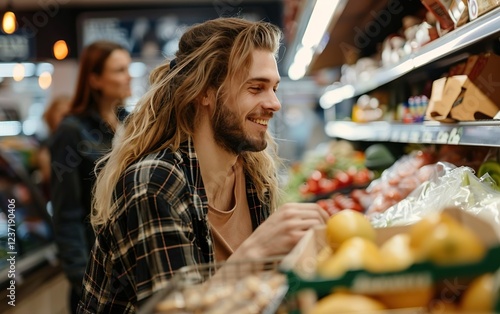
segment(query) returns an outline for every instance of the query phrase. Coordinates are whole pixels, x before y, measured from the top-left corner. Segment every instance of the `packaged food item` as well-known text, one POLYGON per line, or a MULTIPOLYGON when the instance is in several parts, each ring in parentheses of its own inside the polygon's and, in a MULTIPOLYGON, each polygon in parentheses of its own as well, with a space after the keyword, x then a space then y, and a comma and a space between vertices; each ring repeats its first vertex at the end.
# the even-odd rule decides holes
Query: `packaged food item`
POLYGON ((439 23, 439 27, 443 33, 460 26, 466 23, 469 19, 469 8, 467 0, 421 0, 422 4, 427 8, 427 10, 433 14, 439 23))
POLYGON ((471 21, 491 10, 495 8, 500 6, 500 0, 468 0, 468 7, 469 17, 471 21))

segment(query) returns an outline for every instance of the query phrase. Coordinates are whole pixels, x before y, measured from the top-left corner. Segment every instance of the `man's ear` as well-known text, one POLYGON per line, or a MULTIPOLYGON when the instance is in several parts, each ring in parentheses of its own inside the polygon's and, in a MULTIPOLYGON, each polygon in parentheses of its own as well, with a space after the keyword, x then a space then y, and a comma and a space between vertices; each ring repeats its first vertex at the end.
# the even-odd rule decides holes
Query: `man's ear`
POLYGON ((204 94, 202 94, 201 99, 201 104, 204 106, 210 106, 215 104, 215 93, 214 89, 210 88, 211 89, 206 90, 204 94))

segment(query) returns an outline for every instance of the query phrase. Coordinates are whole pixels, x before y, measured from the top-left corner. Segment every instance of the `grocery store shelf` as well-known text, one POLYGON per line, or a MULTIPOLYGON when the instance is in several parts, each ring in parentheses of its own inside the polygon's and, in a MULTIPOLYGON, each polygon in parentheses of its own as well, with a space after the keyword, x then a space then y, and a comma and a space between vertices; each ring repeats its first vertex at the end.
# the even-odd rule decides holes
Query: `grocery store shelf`
POLYGON ((334 99, 334 101, 325 100, 326 104, 322 104, 322 108, 328 108, 347 98, 358 96, 394 80, 425 65, 435 61, 453 53, 457 52, 486 38, 500 32, 498 25, 500 25, 500 7, 475 20, 468 23, 423 46, 420 50, 407 56, 393 66, 379 68, 370 76, 370 80, 358 82, 352 86, 353 93, 347 96, 340 88, 348 85, 334 85, 336 86, 328 89, 322 97, 325 99, 334 99))
POLYGON ((381 121, 366 123, 358 123, 347 121, 331 121, 326 123, 325 127, 325 131, 328 136, 335 138, 340 138, 352 141, 382 141, 408 143, 445 144, 484 146, 500 147, 500 120, 487 120, 489 121, 465 122, 446 124, 432 121, 416 124, 390 123, 381 121))

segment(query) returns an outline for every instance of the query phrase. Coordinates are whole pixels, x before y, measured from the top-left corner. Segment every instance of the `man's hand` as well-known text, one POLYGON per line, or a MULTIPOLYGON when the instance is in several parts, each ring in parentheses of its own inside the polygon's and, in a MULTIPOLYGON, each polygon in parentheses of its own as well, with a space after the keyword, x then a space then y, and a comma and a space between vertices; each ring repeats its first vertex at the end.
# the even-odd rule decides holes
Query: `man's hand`
POLYGON ((239 249, 233 254, 232 259, 240 259, 237 257, 254 258, 262 258, 279 255, 287 254, 297 243, 311 227, 325 224, 329 217, 327 213, 318 205, 314 203, 287 203, 281 207, 268 218, 263 224, 259 226, 245 242, 243 242, 239 249))

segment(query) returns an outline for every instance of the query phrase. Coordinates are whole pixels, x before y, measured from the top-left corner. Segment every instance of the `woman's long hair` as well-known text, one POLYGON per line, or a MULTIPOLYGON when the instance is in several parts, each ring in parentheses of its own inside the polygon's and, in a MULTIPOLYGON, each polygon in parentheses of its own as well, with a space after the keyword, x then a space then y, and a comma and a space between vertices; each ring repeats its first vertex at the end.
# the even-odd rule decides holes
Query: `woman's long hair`
MULTIPOLYGON (((98 162, 96 169, 100 169, 94 191, 94 203, 91 220, 96 230, 108 221, 113 211, 113 191, 120 177, 129 165, 143 156, 170 147, 175 150, 184 141, 192 137, 198 114, 197 100, 210 89, 215 89, 217 99, 227 99, 228 95, 241 86, 243 80, 248 74, 252 59, 252 52, 257 48, 277 54, 282 34, 279 28, 267 22, 253 22, 238 18, 218 18, 192 27, 181 37, 175 59, 177 64, 170 69, 170 63, 166 62, 152 71, 150 75, 150 89, 141 99, 134 110, 126 120, 123 130, 117 133, 112 151, 98 162)), ((244 161, 244 169, 254 183, 261 201, 269 204, 273 209, 277 206, 279 189, 276 171, 278 158, 276 152, 276 143, 268 133, 268 149, 260 152, 244 152, 240 155, 244 161)))

